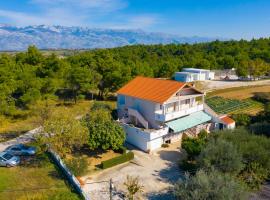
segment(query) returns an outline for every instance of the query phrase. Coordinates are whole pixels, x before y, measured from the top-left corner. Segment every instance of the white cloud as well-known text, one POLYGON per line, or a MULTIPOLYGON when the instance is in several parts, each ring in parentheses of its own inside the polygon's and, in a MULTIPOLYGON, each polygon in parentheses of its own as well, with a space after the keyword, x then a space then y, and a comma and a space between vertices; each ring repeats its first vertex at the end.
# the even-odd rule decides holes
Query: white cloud
POLYGON ((2 17, 11 23, 21 26, 30 25, 38 25, 42 24, 49 25, 82 26, 88 26, 102 28, 110 28, 133 29, 144 29, 160 23, 160 16, 152 14, 123 14, 121 11, 128 6, 127 0, 28 0, 29 5, 35 7, 40 12, 20 12, 8 10, 0 10, 0 21, 2 17))
POLYGON ((122 9, 126 7, 127 6, 127 2, 122 0, 32 0, 30 3, 41 6, 50 6, 48 7, 55 6, 65 8, 70 8, 74 9, 78 8, 83 9, 96 9, 109 12, 122 9))
POLYGON ((161 17, 157 15, 141 14, 137 15, 123 15, 119 17, 112 23, 109 23, 105 25, 110 28, 121 29, 146 29, 150 27, 154 26, 158 24, 163 23, 163 21, 161 17), (120 20, 117 20, 118 19, 120 20))

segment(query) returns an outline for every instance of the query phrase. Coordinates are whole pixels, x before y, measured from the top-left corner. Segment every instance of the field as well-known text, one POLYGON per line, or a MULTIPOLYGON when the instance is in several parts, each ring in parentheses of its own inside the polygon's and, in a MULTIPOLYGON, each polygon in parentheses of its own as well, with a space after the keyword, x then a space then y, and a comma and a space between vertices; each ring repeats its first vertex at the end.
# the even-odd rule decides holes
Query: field
POLYGON ((208 96, 218 96, 226 98, 237 99, 241 100, 253 97, 255 93, 260 92, 270 92, 270 85, 259 85, 261 86, 257 86, 239 87, 231 88, 216 90, 212 92, 208 93, 208 96))
POLYGON ((252 115, 257 113, 262 110, 263 110, 263 104, 259 102, 255 101, 251 99, 237 100, 239 99, 231 99, 225 98, 218 96, 213 96, 215 97, 206 98, 206 103, 216 112, 220 114, 230 114, 245 113, 250 114, 252 115))
POLYGON ((24 162, 19 166, 11 168, 0 167, 0 199, 17 200, 17 199, 24 200, 33 199, 52 200, 57 199, 78 200, 80 199, 78 195, 72 191, 72 190, 66 183, 63 177, 53 163, 51 163, 49 157, 45 154, 41 154, 35 158, 24 162))

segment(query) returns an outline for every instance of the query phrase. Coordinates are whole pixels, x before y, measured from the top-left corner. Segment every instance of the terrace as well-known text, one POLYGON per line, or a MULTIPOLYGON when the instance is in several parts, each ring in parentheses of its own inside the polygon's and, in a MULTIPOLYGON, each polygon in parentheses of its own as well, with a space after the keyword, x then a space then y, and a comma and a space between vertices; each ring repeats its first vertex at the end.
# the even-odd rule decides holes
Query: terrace
POLYGON ((160 110, 155 111, 155 120, 163 122, 167 121, 187 115, 188 115, 195 112, 202 111, 203 109, 203 103, 204 99, 202 94, 199 94, 195 95, 179 96, 171 98, 169 102, 163 105, 162 105, 160 110))

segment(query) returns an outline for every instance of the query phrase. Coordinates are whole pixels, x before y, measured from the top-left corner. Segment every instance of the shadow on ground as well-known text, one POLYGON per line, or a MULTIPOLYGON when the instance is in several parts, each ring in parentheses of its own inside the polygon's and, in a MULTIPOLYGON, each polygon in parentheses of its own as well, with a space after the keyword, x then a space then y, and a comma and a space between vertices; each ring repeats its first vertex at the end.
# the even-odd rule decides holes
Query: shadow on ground
POLYGON ((147 199, 150 200, 175 200, 175 198, 172 191, 165 191, 167 192, 157 193, 151 193, 147 195, 147 199))
POLYGON ((158 174, 161 180, 159 181, 167 182, 171 184, 173 184, 177 182, 181 177, 180 174, 179 166, 178 165, 181 154, 179 151, 165 151, 163 150, 158 152, 160 158, 167 161, 167 167, 158 172, 158 174))

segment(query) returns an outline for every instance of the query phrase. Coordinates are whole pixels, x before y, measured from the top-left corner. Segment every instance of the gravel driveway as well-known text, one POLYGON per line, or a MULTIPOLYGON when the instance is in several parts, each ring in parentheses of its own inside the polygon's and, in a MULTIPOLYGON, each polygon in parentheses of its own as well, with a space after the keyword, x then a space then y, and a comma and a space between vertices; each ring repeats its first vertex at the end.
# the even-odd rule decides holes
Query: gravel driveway
MULTIPOLYGON (((181 153, 179 149, 179 143, 171 144, 169 148, 163 148, 155 152, 148 154, 138 150, 132 150, 135 154, 135 158, 132 162, 120 165, 100 172, 94 175, 83 177, 83 179, 88 179, 87 183, 91 183, 84 186, 84 190, 90 195, 91 199, 100 199, 98 200, 108 199, 108 190, 109 186, 108 182, 102 183, 95 183, 112 179, 117 191, 124 191, 125 189, 123 185, 125 181, 127 175, 138 176, 140 180, 144 187, 144 191, 142 195, 142 199, 152 199, 150 200, 160 199, 158 200, 167 199, 165 200, 171 199, 171 195, 168 191, 173 184, 180 178, 180 172, 178 168, 178 162, 181 156, 181 153)), ((113 199, 121 199, 116 197, 113 199)))

